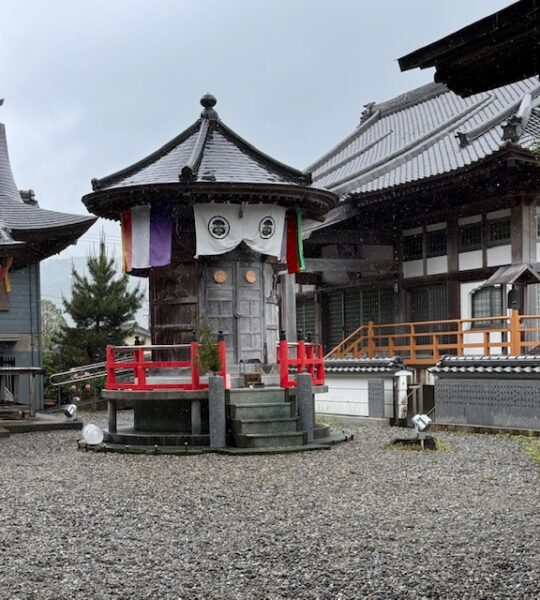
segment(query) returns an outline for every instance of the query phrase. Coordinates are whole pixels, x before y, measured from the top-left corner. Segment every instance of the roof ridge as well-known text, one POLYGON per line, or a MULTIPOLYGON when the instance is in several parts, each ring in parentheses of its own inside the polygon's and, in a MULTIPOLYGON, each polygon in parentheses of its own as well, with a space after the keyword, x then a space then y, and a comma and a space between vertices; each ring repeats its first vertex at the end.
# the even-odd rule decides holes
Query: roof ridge
POLYGON ((408 91, 388 100, 378 103, 373 106, 374 109, 380 111, 382 117, 395 112, 408 108, 429 100, 444 93, 450 92, 446 85, 441 83, 430 82, 412 90, 408 91))
POLYGON ((336 154, 344 148, 356 137, 363 133, 377 121, 380 115, 380 111, 377 110, 364 121, 359 124, 354 130, 321 157, 306 167, 305 172, 313 172, 320 165, 327 161, 331 157, 336 154))
POLYGON ((188 161, 181 169, 179 175, 180 180, 188 182, 197 178, 197 172, 202 160, 207 139, 210 127, 210 119, 202 119, 201 125, 198 132, 198 136, 190 157, 188 161))
POLYGON ((196 131, 202 120, 200 117, 193 124, 169 141, 155 151, 145 157, 126 167, 110 174, 99 179, 95 178, 91 179, 92 189, 96 191, 115 182, 118 179, 128 176, 137 171, 153 163, 170 152, 182 142, 188 139, 196 131))
POLYGON ((239 135, 232 129, 220 120, 216 122, 215 128, 219 131, 221 129, 227 138, 234 143, 236 143, 257 156, 262 161, 281 170, 293 175, 302 182, 307 184, 311 184, 311 173, 306 171, 302 171, 286 164, 276 159, 265 153, 239 135))
POLYGON ((318 159, 306 167, 306 171, 313 171, 338 153, 358 136, 365 132, 370 127, 379 119, 398 110, 403 110, 410 107, 429 100, 437 96, 450 91, 444 84, 435 83, 431 82, 382 102, 365 105, 370 108, 365 120, 361 120, 359 124, 352 133, 347 136, 318 159))
POLYGON ((386 132, 380 135, 374 140, 362 147, 357 151, 345 157, 336 163, 324 170, 317 172, 317 179, 324 177, 337 170, 345 164, 354 160, 360 156, 368 151, 383 140, 389 135, 394 132, 390 127, 386 132))
POLYGON ((482 109, 491 101, 491 97, 488 96, 476 104, 466 108, 441 126, 435 128, 389 155, 384 157, 375 163, 370 165, 365 169, 343 178, 332 183, 332 190, 340 194, 350 191, 352 189, 338 190, 335 189, 342 185, 354 181, 356 186, 364 184, 367 176, 371 179, 378 177, 391 170, 397 167, 396 163, 405 162, 409 159, 420 154, 442 136, 464 120, 469 118, 476 112, 482 109))
POLYGON ((9 152, 7 144, 6 128, 4 124, 0 122, 0 197, 2 196, 15 202, 23 204, 23 200, 20 194, 14 178, 9 157, 9 152))
MULTIPOLYGON (((533 101, 540 97, 540 81, 538 86, 532 90, 524 92, 521 96, 505 108, 501 110, 492 118, 485 121, 475 128, 465 132, 456 131, 456 136, 459 140, 460 144, 462 148, 479 137, 499 123, 515 114, 519 110, 524 99, 529 95, 533 101)), ((489 94, 495 99, 492 93, 494 91, 490 91, 489 94)), ((526 124, 522 126, 525 130, 526 124)))

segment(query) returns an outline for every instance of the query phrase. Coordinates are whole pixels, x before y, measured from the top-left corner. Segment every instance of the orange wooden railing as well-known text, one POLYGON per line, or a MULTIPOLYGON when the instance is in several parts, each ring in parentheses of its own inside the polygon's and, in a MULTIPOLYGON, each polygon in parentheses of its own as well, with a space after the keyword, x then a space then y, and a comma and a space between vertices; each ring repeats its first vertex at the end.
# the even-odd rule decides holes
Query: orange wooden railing
POLYGON ((530 352, 532 348, 540 347, 540 315, 520 315, 517 310, 511 310, 509 316, 494 316, 463 319, 385 324, 375 324, 371 322, 356 329, 326 355, 325 359, 352 357, 401 356, 407 365, 431 365, 436 363, 443 354, 450 354, 461 356, 468 354, 479 354, 483 355, 498 354, 518 355, 530 352))

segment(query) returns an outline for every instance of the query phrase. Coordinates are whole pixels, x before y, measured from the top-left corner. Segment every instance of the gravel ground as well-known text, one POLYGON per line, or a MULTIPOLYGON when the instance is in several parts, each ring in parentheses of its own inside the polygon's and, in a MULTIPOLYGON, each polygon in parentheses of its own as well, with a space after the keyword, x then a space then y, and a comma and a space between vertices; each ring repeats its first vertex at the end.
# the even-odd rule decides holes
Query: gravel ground
MULTIPOLYGON (((15 435, 0 442, 0 599, 234 599, 359 598, 389 599, 430 598, 459 599, 540 598, 540 467, 527 458, 515 440, 496 436, 437 434, 450 448, 445 452, 425 453, 384 448, 396 431, 371 427, 356 427, 354 441, 325 451, 279 456, 235 456, 207 455, 176 457, 84 453, 76 450, 77 432, 58 432, 15 435)), ((85 420, 105 424, 103 414, 85 420)))

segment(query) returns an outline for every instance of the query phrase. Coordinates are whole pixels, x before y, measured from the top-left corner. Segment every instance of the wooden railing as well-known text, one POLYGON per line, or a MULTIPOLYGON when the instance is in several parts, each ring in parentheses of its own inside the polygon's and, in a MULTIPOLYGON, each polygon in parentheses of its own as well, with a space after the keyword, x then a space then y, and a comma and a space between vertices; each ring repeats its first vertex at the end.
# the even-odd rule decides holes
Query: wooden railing
MULTIPOLYGON (((141 346, 116 346, 108 345, 106 349, 106 372, 107 376, 105 390, 124 390, 141 391, 167 389, 199 390, 208 388, 208 383, 200 383, 200 373, 198 357, 199 342, 194 341, 189 344, 141 346), (155 370, 161 374, 170 369, 174 369, 176 373, 179 369, 186 369, 185 376, 177 382, 162 383, 158 380, 148 381, 148 370, 155 370), (189 355, 187 360, 157 360, 156 356, 163 351, 180 357, 182 353, 189 355), (119 358, 116 353, 122 354, 119 358)), ((224 340, 218 339, 217 344, 221 366, 220 375, 226 378, 226 349, 224 340)))
POLYGON ((540 347, 540 315, 520 315, 517 310, 511 310, 509 316, 494 316, 464 319, 385 324, 375 324, 371 322, 356 329, 326 355, 324 359, 352 357, 399 356, 409 365, 431 365, 436 363, 441 355, 448 354, 460 356, 467 354, 479 354, 483 355, 498 354, 518 355, 529 353, 533 348, 540 347))

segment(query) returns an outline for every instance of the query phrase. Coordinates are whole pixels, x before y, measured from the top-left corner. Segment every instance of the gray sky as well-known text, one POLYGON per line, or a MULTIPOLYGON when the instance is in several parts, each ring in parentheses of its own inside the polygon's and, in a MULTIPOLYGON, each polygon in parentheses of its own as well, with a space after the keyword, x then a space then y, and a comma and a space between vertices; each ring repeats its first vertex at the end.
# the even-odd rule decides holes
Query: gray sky
MULTIPOLYGON (((432 80, 432 70, 401 73, 395 59, 512 3, 512 0, 277 0, 0 0, 0 97, 7 99, 0 111, 0 121, 6 124, 12 167, 19 188, 34 188, 42 207, 76 213, 86 212, 79 198, 90 190, 90 178, 104 176, 142 158, 185 129, 199 116, 201 95, 208 91, 217 96, 217 109, 223 121, 266 153, 297 168, 304 168, 353 130, 367 101, 383 101, 432 80)), ((100 225, 64 255, 84 255, 99 232, 100 225)), ((105 225, 109 242, 118 242, 119 226, 105 225)))

